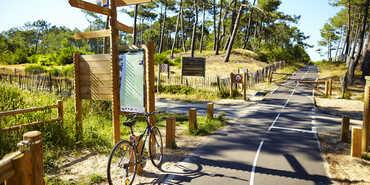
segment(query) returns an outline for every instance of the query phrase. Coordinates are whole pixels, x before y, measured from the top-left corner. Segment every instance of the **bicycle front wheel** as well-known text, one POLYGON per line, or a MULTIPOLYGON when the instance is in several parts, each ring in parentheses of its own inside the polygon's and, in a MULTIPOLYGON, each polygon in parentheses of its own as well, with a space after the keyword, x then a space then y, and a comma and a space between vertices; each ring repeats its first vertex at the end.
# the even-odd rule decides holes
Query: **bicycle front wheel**
POLYGON ((150 157, 152 164, 158 168, 160 168, 163 160, 163 148, 162 137, 159 129, 158 128, 158 127, 153 126, 151 129, 149 140, 149 151, 150 157))
POLYGON ((115 145, 108 159, 107 172, 108 181, 110 185, 122 185, 120 184, 127 185, 132 185, 136 174, 136 153, 134 147, 127 141, 123 140, 115 145))

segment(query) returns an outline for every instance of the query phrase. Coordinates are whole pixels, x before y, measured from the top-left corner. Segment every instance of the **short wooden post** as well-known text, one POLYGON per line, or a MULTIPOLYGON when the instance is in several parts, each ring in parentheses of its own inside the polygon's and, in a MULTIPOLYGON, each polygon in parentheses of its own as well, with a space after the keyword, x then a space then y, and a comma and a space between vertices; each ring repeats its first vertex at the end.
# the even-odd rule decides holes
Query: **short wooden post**
POLYGON ((189 115, 188 114, 189 118, 188 116, 189 120, 189 129, 190 131, 195 130, 199 129, 198 128, 197 123, 197 109, 195 108, 190 108, 188 113, 189 115))
POLYGON ((62 126, 64 119, 64 115, 63 102, 62 100, 58 100, 57 102, 58 118, 59 121, 62 126))
POLYGON ((346 116, 345 115, 342 119, 341 130, 341 141, 344 142, 348 142, 349 136, 349 130, 350 122, 350 118, 346 116))
POLYGON ((325 82, 325 96, 328 96, 329 94, 329 83, 327 79, 325 82))
POLYGON ((352 131, 351 152, 351 156, 354 157, 361 157, 361 137, 362 133, 361 133, 362 128, 360 127, 352 127, 352 131))
POLYGON ((243 98, 246 102, 247 100, 247 96, 246 92, 247 86, 247 73, 243 73, 243 85, 242 83, 243 89, 242 87, 243 91, 243 98))
POLYGON ((368 152, 369 148, 370 130, 370 76, 368 76, 364 79, 366 79, 366 83, 364 93, 364 103, 363 120, 362 141, 362 152, 368 152))
POLYGON ((270 70, 269 77, 269 82, 271 85, 273 78, 273 72, 274 71, 270 70))
POLYGON ((32 180, 32 184, 37 185, 45 185, 43 177, 44 176, 43 165, 43 161, 42 142, 42 137, 41 132, 37 131, 30 131, 32 132, 28 132, 23 135, 23 140, 27 141, 31 144, 30 147, 31 159, 32 163, 31 164, 33 173, 32 180))
POLYGON ((176 130, 176 118, 174 117, 170 117, 166 119, 166 148, 168 148, 172 149, 176 148, 175 136, 176 130))
POLYGON ((18 155, 13 158, 12 159, 12 163, 14 171, 14 175, 5 181, 5 185, 34 185, 33 180, 33 170, 31 154, 30 150, 28 146, 21 142, 21 143, 18 144, 20 155, 18 155))
POLYGON ((233 95, 233 82, 234 74, 232 73, 230 73, 230 97, 234 96, 233 95))
POLYGON ((214 103, 208 103, 207 108, 207 118, 209 119, 213 119, 214 115, 213 117, 214 113, 214 103))
POLYGON ((331 79, 329 79, 329 96, 332 96, 332 93, 333 89, 332 91, 333 85, 333 80, 331 79))

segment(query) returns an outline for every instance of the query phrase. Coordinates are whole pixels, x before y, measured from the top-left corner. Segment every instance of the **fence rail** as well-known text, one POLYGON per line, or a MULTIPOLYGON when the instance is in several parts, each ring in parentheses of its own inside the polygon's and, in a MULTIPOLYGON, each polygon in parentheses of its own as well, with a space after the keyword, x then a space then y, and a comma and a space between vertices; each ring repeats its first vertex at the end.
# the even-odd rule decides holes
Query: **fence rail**
POLYGON ((32 122, 33 123, 28 123, 16 125, 4 128, 0 128, 0 132, 7 132, 19 130, 23 128, 38 125, 54 123, 58 123, 62 124, 64 119, 63 120, 64 114, 63 107, 63 103, 61 100, 57 101, 57 104, 48 106, 23 109, 8 111, 0 112, 0 117, 14 116, 19 114, 23 114, 33 112, 48 110, 56 108, 57 110, 57 117, 49 120, 32 122))

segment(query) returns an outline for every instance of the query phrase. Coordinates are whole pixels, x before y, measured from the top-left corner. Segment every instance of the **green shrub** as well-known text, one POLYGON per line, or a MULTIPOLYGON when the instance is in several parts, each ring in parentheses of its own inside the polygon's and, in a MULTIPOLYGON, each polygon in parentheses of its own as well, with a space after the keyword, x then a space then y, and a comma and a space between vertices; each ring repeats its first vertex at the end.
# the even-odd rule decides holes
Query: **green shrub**
POLYGON ((48 73, 54 76, 61 76, 62 72, 61 69, 55 67, 51 67, 47 70, 48 72, 48 73))
POLYGON ((7 111, 16 109, 23 108, 25 101, 24 103, 24 98, 22 92, 18 88, 8 85, 1 83, 0 84, 0 111, 7 111))
POLYGON ((27 65, 25 69, 26 74, 27 73, 34 74, 39 74, 47 72, 47 71, 46 67, 45 67, 41 65, 35 64, 31 64, 33 65, 27 65))
POLYGON ((170 62, 170 60, 167 56, 169 55, 165 53, 158 53, 156 54, 155 55, 155 59, 154 57, 155 63, 156 64, 169 64, 170 62))
POLYGON ((68 64, 70 65, 66 65, 62 67, 61 72, 63 76, 73 77, 74 73, 74 65, 72 64, 68 64))
POLYGON ((101 176, 97 174, 92 174, 91 176, 90 174, 89 180, 89 184, 99 184, 105 181, 105 179, 101 176))
POLYGON ((177 94, 187 94, 185 95, 191 94, 195 92, 195 89, 191 87, 189 87, 178 85, 170 85, 166 86, 162 86, 161 85, 160 90, 162 93, 177 94))

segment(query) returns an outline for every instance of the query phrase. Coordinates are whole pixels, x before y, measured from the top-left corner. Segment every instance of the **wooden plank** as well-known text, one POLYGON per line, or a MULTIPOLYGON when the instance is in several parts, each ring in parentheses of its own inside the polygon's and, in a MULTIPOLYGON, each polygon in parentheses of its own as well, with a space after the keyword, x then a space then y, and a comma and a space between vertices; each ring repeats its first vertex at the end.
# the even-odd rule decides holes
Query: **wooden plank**
POLYGON ((79 40, 84 39, 101 38, 109 37, 110 35, 110 30, 108 29, 104 30, 102 30, 96 31, 85 32, 75 33, 74 35, 74 39, 79 40))
POLYGON ((125 6, 138 4, 152 2, 152 0, 118 0, 116 1, 116 5, 117 7, 121 6, 125 6))
POLYGON ((14 115, 18 114, 22 114, 26 113, 33 112, 41 111, 54 108, 57 108, 57 105, 50 105, 52 106, 36 107, 35 107, 23 109, 8 111, 0 112, 0 117, 14 115))
POLYGON ((82 55, 80 56, 83 62, 84 61, 99 61, 106 60, 111 61, 111 55, 109 54, 95 54, 91 55, 82 55))
POLYGON ((69 0, 69 4, 73 7, 79 8, 82 9, 93 12, 109 16, 111 15, 110 11, 111 12, 109 8, 101 7, 97 5, 87 2, 80 0, 69 0))
POLYGON ((116 28, 120 31, 126 32, 129 33, 133 33, 133 27, 131 27, 122 23, 121 24, 118 20, 116 23, 116 28))
POLYGON ((80 140, 82 137, 82 129, 83 125, 82 120, 82 100, 80 84, 81 80, 80 79, 80 73, 81 69, 80 68, 80 64, 82 56, 76 53, 73 57, 74 66, 75 72, 74 77, 75 94, 74 92, 75 100, 75 117, 76 123, 75 128, 76 132, 75 136, 76 140, 80 140))
POLYGON ((106 87, 96 88, 92 88, 85 86, 81 86, 81 94, 85 94, 89 93, 98 95, 99 94, 112 94, 112 92, 113 88, 111 87, 106 87))
POLYGON ((7 157, 1 160, 0 163, 0 182, 2 182, 8 179, 14 175, 15 173, 12 163, 12 158, 16 155, 12 154, 11 153, 11 157, 7 157))
POLYGON ((110 74, 100 76, 97 78, 92 78, 94 77, 89 74, 83 74, 85 75, 81 75, 80 78, 81 82, 92 81, 90 80, 95 80, 99 82, 105 83, 107 82, 112 83, 112 78, 110 74))

